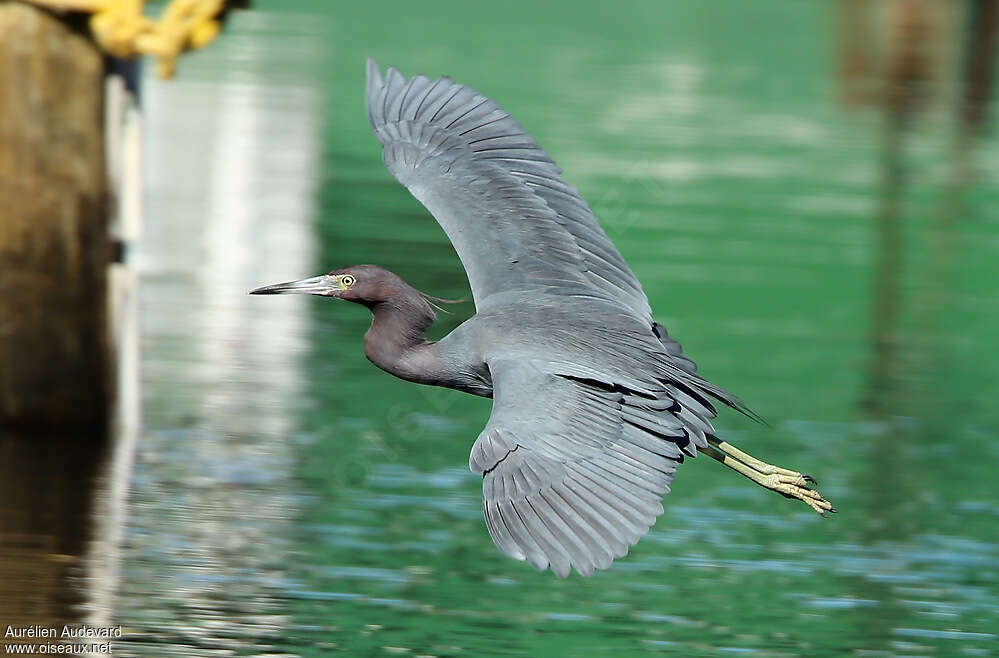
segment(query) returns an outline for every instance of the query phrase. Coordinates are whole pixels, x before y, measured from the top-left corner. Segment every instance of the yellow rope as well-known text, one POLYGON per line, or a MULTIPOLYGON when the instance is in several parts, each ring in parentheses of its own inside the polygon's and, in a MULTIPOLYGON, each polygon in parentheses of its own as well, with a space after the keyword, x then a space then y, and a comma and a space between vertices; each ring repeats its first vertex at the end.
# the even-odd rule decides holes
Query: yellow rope
POLYGON ((224 5, 223 0, 171 0, 157 21, 143 15, 143 0, 27 0, 34 4, 58 11, 74 11, 92 14, 89 23, 95 41, 108 53, 116 57, 129 58, 141 55, 157 56, 157 71, 162 78, 173 76, 177 56, 183 51, 202 47, 214 39, 221 28, 217 18, 224 5))

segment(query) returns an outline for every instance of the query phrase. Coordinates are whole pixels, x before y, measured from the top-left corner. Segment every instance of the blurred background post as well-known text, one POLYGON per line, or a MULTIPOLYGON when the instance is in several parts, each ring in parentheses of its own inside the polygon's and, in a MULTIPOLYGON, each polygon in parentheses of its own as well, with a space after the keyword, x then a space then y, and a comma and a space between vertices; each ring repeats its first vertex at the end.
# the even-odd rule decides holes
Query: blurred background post
POLYGON ((28 3, 0 3, 0 284, 0 497, 5 501, 0 529, 0 618, 16 627, 40 624, 47 626, 81 621, 79 606, 89 598, 71 582, 83 572, 82 564, 93 536, 98 474, 106 460, 114 390, 114 358, 109 319, 108 275, 114 252, 110 226, 111 193, 106 163, 105 56, 84 31, 85 22, 76 17, 64 20, 28 3))
POLYGON ((65 623, 108 624, 117 575, 129 474, 140 423, 137 274, 129 262, 129 247, 140 234, 142 185, 138 54, 157 54, 162 77, 172 76, 175 58, 182 50, 205 45, 217 31, 222 2, 179 2, 156 23, 142 15, 142 2, 49 1, 0 3, 0 499, 6 501, 0 511, 0 618, 4 627, 59 626, 65 623))
POLYGON ((113 255, 108 214, 110 197, 105 156, 105 68, 103 52, 81 30, 80 21, 65 21, 36 6, 7 1, 0 6, 0 81, 3 90, 0 153, 3 204, 0 209, 0 331, 0 422, 5 427, 16 425, 84 426, 101 432, 110 420, 113 368, 107 310, 107 271, 113 255))

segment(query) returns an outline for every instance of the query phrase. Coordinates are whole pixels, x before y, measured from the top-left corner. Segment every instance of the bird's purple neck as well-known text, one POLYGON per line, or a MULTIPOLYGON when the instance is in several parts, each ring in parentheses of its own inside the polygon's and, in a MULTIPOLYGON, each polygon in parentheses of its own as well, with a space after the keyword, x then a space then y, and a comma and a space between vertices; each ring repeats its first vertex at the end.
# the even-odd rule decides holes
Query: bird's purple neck
POLYGON ((387 301, 369 304, 373 317, 371 325, 365 336, 365 353, 369 360, 380 368, 404 380, 428 384, 439 384, 444 374, 444 366, 439 357, 433 343, 426 339, 425 332, 435 319, 435 314, 427 302, 417 291, 407 286, 408 290, 399 290, 387 301))

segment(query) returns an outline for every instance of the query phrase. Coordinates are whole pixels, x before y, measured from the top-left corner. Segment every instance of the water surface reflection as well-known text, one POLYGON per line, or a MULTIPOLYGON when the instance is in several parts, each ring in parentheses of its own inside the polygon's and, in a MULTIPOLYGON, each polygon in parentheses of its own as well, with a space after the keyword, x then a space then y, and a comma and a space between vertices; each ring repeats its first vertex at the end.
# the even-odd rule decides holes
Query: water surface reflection
POLYGON ((115 648, 115 655, 199 655, 271 651, 286 635, 292 623, 281 600, 291 559, 290 526, 302 502, 292 479, 299 413, 308 403, 308 383, 303 368, 309 328, 305 299, 283 299, 266 310, 246 292, 263 282, 312 273, 315 263, 313 228, 320 107, 312 78, 293 69, 318 51, 320 21, 240 13, 218 47, 206 51, 196 72, 165 83, 147 76, 145 89, 147 165, 145 236, 136 260, 143 279, 141 297, 145 431, 137 454, 126 542, 127 557, 117 613, 130 630, 115 648), (294 32, 297 38, 262 49, 261 39, 278 31, 294 32))
MULTIPOLYGON (((54 628, 90 621, 85 611, 91 602, 87 580, 91 541, 95 535, 94 512, 103 512, 100 495, 103 484, 101 476, 109 446, 104 437, 78 433, 16 432, 5 430, 0 435, 0 579, 3 588, 0 598, 0 621, 5 637, 8 626, 18 629, 36 626, 54 628)), ((42 644, 52 643, 47 639, 33 639, 42 644)), ((26 640, 11 640, 12 645, 26 640)))

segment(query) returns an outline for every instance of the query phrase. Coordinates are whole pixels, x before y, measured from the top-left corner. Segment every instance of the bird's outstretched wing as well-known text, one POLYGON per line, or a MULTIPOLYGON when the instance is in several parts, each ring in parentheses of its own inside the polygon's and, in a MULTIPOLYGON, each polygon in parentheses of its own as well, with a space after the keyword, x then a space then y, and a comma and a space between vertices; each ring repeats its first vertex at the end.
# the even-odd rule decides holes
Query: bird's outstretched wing
POLYGON ((617 304, 645 320, 652 314, 640 283, 600 227, 594 214, 574 189, 561 178, 561 170, 518 123, 494 102, 445 76, 433 81, 419 75, 406 80, 398 70, 389 67, 384 79, 375 61, 368 59, 366 101, 369 120, 382 146, 386 167, 431 212, 448 235, 465 268, 478 310, 489 296, 499 292, 522 291, 597 297, 617 304))
POLYGON ((609 378, 546 362, 507 359, 489 363, 495 393, 491 418, 473 446, 469 468, 483 476, 483 501, 487 527, 496 545, 506 554, 542 570, 550 566, 559 577, 567 577, 571 566, 584 576, 608 567, 614 558, 621 557, 644 535, 663 511, 660 499, 669 489, 677 464, 706 444, 705 437, 714 434, 710 421, 716 411, 700 392, 663 382, 620 384, 609 378))

